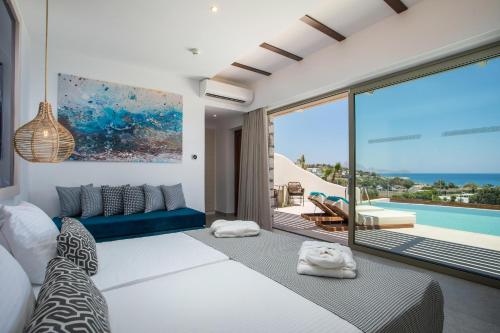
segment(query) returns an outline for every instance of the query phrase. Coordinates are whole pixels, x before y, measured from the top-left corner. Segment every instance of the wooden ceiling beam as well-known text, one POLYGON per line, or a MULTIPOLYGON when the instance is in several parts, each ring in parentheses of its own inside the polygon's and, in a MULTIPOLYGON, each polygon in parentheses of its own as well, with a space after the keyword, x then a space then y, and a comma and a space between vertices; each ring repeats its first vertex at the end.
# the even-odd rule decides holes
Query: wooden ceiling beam
POLYGON ((263 75, 268 76, 272 75, 272 73, 262 70, 246 65, 237 62, 233 62, 232 65, 233 66, 247 70, 253 72, 263 75))
POLYGON ((332 38, 340 42, 346 39, 346 37, 334 30, 308 15, 305 15, 300 19, 301 21, 318 30, 332 38))
POLYGON ((409 8, 400 0, 384 0, 386 3, 388 5, 397 13, 399 14, 407 10, 409 8))
POLYGON ((299 56, 287 51, 267 43, 263 43, 259 46, 261 47, 268 50, 276 53, 288 58, 296 61, 300 61, 304 59, 303 58, 299 56))

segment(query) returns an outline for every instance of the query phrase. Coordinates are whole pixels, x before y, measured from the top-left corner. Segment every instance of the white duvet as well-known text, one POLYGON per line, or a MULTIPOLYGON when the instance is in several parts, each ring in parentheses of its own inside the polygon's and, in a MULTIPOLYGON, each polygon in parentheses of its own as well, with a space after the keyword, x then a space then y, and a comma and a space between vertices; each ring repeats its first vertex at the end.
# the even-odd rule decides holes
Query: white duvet
POLYGON ((221 261, 228 260, 227 256, 183 233, 173 233, 154 236, 106 242, 97 244, 98 266, 98 273, 92 278, 98 288, 103 291, 146 280, 155 277, 173 273, 187 269, 221 261))
POLYGON ((257 332, 292 333, 312 332, 361 333, 359 329, 332 313, 293 292, 285 287, 237 262, 230 260, 184 271, 121 288, 107 291, 103 293, 108 303, 111 328, 112 332, 129 333, 146 332, 151 333, 168 332, 185 333, 189 332, 220 333, 253 333, 257 332))

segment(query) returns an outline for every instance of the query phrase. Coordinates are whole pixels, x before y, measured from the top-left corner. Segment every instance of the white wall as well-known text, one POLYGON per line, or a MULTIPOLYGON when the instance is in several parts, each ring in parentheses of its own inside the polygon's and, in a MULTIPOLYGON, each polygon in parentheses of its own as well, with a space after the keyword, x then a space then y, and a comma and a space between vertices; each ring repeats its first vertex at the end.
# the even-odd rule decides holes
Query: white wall
MULTIPOLYGON (((28 169, 29 174, 28 199, 43 209, 50 215, 56 215, 59 210, 58 196, 55 189, 55 185, 70 186, 92 183, 96 185, 107 184, 113 185, 124 184, 138 185, 148 183, 153 185, 182 183, 188 206, 203 211, 204 207, 204 104, 202 99, 198 97, 198 82, 162 72, 126 64, 69 53, 63 50, 50 49, 49 62, 49 100, 53 105, 54 113, 57 108, 57 73, 73 74, 89 78, 172 92, 183 95, 183 162, 178 164, 102 162, 65 162, 58 164, 29 164, 28 169), (197 160, 190 159, 192 154, 198 154, 197 160)), ((43 86, 42 76, 39 75, 31 80, 31 112, 35 114, 38 102, 42 100, 43 86)), ((33 54, 33 73, 38 74, 42 71, 41 47, 33 54)))
POLYGON ((304 99, 325 92, 345 87, 351 84, 389 73, 500 39, 500 0, 423 0, 402 14, 392 16, 349 37, 341 43, 336 43, 307 57, 302 61, 287 67, 254 85, 256 97, 249 110, 264 106, 275 107, 304 99))
POLYGON ((292 161, 283 155, 276 153, 274 155, 274 185, 286 185, 290 182, 300 182, 305 191, 305 197, 306 199, 310 192, 322 192, 329 196, 334 196, 347 197, 346 187, 326 181, 312 173, 299 167, 292 161))

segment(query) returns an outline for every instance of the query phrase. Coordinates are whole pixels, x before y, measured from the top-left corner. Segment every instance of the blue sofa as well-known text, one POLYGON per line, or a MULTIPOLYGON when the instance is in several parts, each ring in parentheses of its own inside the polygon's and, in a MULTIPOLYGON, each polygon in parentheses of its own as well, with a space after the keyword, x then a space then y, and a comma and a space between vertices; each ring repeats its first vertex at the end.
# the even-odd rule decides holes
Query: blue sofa
MULTIPOLYGON (((182 208, 177 210, 167 211, 159 211, 129 215, 99 216, 83 219, 78 218, 94 237, 97 242, 116 240, 130 238, 147 236, 203 228, 205 224, 205 214, 196 210, 188 208, 182 208)), ((53 220, 59 230, 62 224, 62 218, 56 216, 53 220)))

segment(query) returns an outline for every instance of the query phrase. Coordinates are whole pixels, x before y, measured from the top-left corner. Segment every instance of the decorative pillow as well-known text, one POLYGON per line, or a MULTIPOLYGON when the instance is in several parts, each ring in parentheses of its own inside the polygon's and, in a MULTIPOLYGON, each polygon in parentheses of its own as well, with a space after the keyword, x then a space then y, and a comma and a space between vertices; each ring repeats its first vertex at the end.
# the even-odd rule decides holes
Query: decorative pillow
POLYGON ((129 185, 120 186, 112 187, 106 185, 101 187, 104 209, 104 216, 109 216, 123 214, 124 212, 124 208, 123 197, 124 187, 129 186, 129 185))
POLYGON ((104 214, 103 205, 103 200, 101 191, 101 187, 93 187, 81 187, 82 192, 81 199, 82 209, 82 213, 81 218, 87 218, 104 214))
POLYGON ((57 253, 59 256, 63 256, 70 260, 80 267, 89 275, 93 275, 97 273, 98 267, 96 244, 95 239, 79 221, 75 219, 64 217, 60 233, 57 238, 57 253))
POLYGON ((160 186, 153 186, 145 184, 143 187, 145 195, 145 213, 160 210, 165 210, 165 204, 162 192, 160 186))
MULTIPOLYGON (((63 187, 57 186, 56 189, 59 197, 60 205, 60 217, 65 217, 80 216, 82 212, 81 201, 81 187, 63 187)), ((87 187, 92 186, 92 184, 87 185, 87 187)))
POLYGON ((167 210, 173 210, 186 207, 185 199, 183 193, 182 184, 177 184, 172 186, 166 186, 162 185, 161 188, 164 197, 167 210))
POLYGON ((123 199, 124 197, 124 215, 129 215, 137 213, 143 213, 145 210, 145 196, 143 186, 128 186, 124 188, 123 199))
POLYGON ((0 246, 0 324, 0 332, 22 332, 24 327, 31 317, 35 303, 35 298, 31 284, 28 277, 23 269, 7 250, 0 246))
POLYGON ((56 239, 59 232, 52 220, 39 208, 27 202, 23 202, 16 206, 3 206, 0 210, 1 220, 3 220, 2 229, 2 233, 9 245, 11 252, 28 275, 32 284, 41 284, 44 278, 45 268, 49 260, 56 256, 56 239))
POLYGON ((56 257, 49 262, 44 283, 40 290, 32 319, 25 329, 24 333, 55 332, 65 333, 74 332, 105 333, 110 332, 107 302, 104 297, 84 271, 69 260, 63 257, 56 257))

